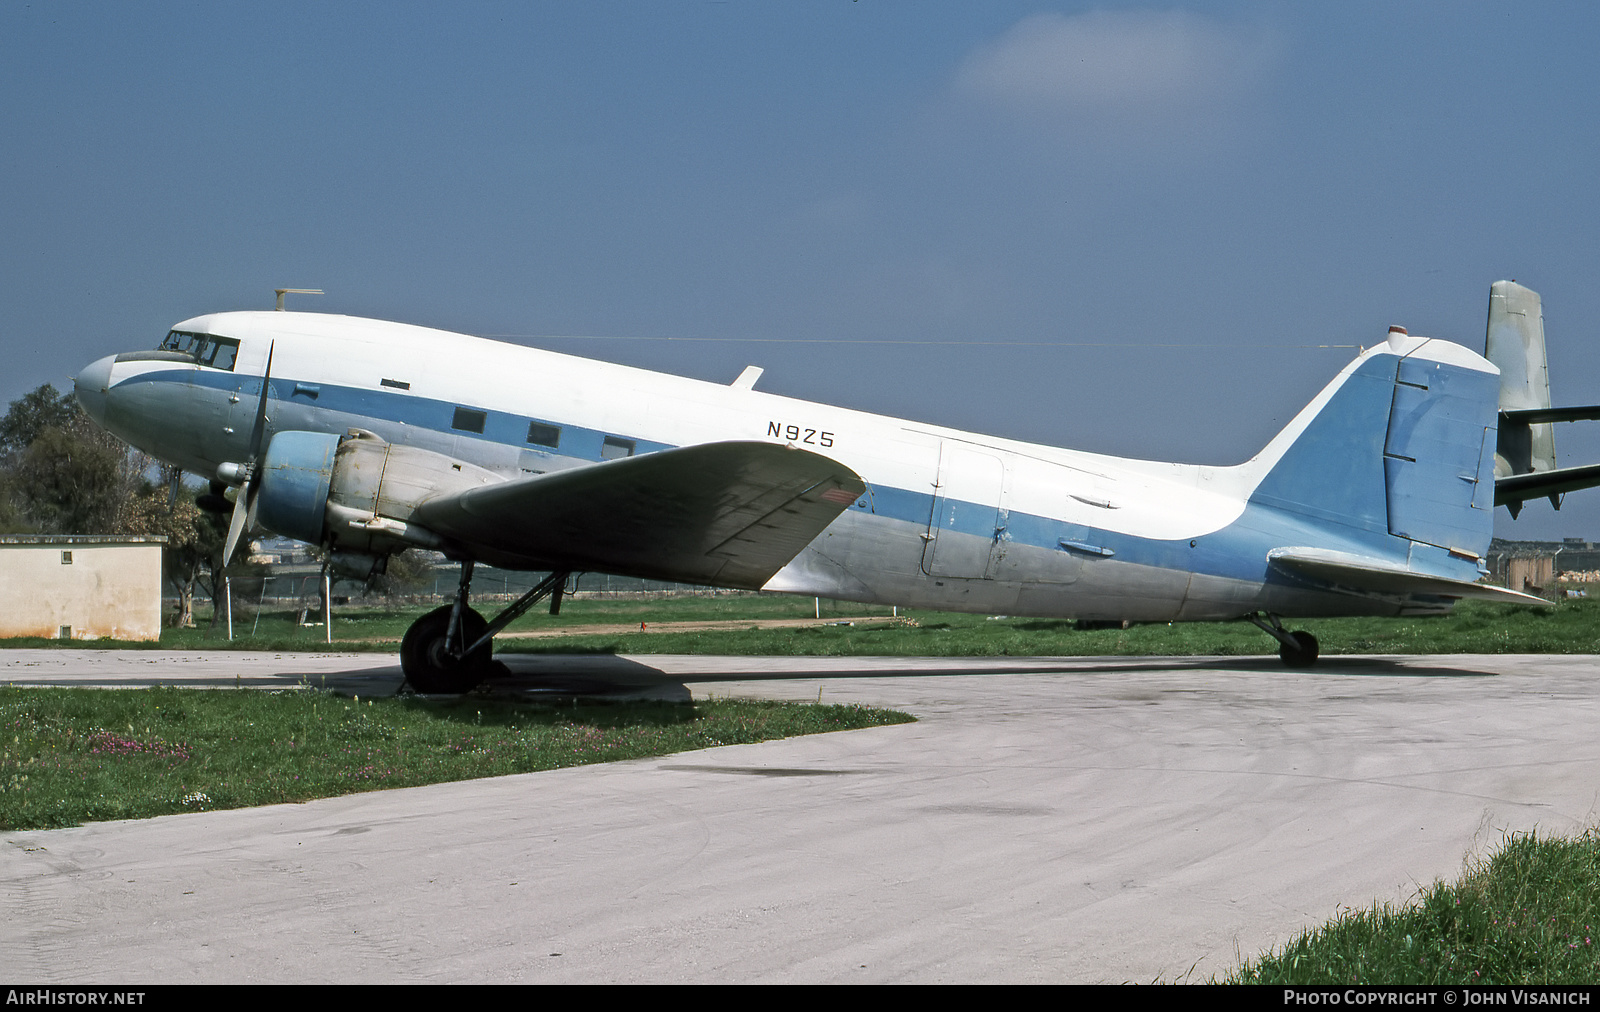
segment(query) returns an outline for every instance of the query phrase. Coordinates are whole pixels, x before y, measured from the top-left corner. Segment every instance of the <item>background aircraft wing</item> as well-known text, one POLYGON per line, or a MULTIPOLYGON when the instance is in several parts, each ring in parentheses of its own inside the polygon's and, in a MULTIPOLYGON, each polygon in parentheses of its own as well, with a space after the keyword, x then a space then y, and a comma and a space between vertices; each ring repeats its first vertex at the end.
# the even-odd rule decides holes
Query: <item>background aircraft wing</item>
POLYGON ((1544 496, 1551 496, 1592 487, 1600 486, 1600 465, 1585 465, 1573 467, 1497 477, 1495 484, 1495 505, 1506 505, 1544 496))
POLYGON ((764 442, 721 442, 673 449, 476 488, 428 500, 413 515, 414 520, 500 564, 511 562, 527 567, 607 572, 651 578, 756 589, 763 585, 864 493, 866 484, 849 467, 810 451, 764 442))
POLYGON ((1323 582, 1350 593, 1401 596, 1421 595, 1454 598, 1475 598, 1493 600, 1502 603, 1518 603, 1550 606, 1550 602, 1533 595, 1480 583, 1468 583, 1413 571, 1399 564, 1346 552, 1306 547, 1273 549, 1268 555, 1270 564, 1281 571, 1300 577, 1323 582))

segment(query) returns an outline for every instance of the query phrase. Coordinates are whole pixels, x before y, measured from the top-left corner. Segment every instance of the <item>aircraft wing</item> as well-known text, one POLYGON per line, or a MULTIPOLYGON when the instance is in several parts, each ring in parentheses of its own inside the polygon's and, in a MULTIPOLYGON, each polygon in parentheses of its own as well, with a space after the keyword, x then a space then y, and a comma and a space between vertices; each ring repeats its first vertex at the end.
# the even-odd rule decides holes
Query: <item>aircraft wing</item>
POLYGON ((866 491, 864 481, 847 466, 810 451, 771 443, 730 441, 678 448, 474 488, 428 500, 418 508, 412 519, 492 560, 505 559, 533 568, 599 571, 661 579, 755 589, 763 585, 866 491))
POLYGON ((1589 488, 1600 485, 1600 465, 1581 466, 1497 477, 1495 484, 1495 505, 1502 505, 1589 488))
POLYGON ((1402 565, 1352 553, 1306 547, 1277 548, 1268 553, 1269 563, 1282 572, 1323 582, 1350 593, 1406 596, 1423 595, 1453 598, 1474 598, 1492 600, 1502 603, 1518 603, 1550 606, 1550 602, 1529 594, 1479 583, 1467 583, 1412 571, 1402 565))

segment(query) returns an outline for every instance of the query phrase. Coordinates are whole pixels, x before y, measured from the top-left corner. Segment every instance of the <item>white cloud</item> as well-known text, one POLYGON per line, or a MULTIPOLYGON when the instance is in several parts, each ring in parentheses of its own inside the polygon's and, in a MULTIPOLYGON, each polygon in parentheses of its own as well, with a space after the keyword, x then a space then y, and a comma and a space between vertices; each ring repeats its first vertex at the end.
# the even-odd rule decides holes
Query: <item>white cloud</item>
POLYGON ((1187 12, 1096 12, 1070 17, 1052 13, 1029 16, 993 42, 974 50, 959 69, 954 88, 961 96, 1019 111, 1129 114, 1144 111, 1160 112, 1208 105, 1248 87, 1272 61, 1277 47, 1269 32, 1226 25, 1187 12))

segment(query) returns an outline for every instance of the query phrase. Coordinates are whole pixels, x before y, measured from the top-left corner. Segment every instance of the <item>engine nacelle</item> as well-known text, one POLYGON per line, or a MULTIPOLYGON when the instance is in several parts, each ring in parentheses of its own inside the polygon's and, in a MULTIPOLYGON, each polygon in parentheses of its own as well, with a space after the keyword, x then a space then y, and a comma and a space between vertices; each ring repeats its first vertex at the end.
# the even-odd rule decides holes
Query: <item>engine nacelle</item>
POLYGON ((261 461, 256 510, 256 521, 270 531, 327 548, 344 559, 374 560, 368 572, 380 572, 387 555, 407 547, 444 548, 442 538, 407 521, 421 503, 438 495, 506 480, 494 472, 433 451, 389 443, 365 430, 351 430, 347 435, 291 430, 274 434, 261 461))
POLYGON ((256 498, 256 521, 268 530, 304 542, 320 544, 324 541, 325 515, 340 436, 327 433, 291 430, 274 434, 260 463, 261 470, 256 498))

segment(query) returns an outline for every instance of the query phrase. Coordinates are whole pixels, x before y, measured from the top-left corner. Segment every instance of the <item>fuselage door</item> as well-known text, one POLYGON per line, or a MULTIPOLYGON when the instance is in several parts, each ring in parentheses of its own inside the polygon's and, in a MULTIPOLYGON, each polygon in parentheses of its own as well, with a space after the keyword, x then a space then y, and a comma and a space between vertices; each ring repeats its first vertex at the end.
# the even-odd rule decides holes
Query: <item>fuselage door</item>
POLYGON ((237 460, 246 452, 260 401, 261 386, 266 365, 264 353, 259 354, 254 342, 244 343, 231 339, 219 339, 223 344, 209 361, 202 361, 197 380, 204 388, 203 393, 215 412, 213 423, 202 437, 205 455, 220 460, 237 460))
POLYGON ((965 444, 948 441, 941 443, 939 472, 923 557, 923 572, 936 577, 993 579, 1004 552, 1006 527, 1004 502, 1005 468, 1000 456, 965 444))

